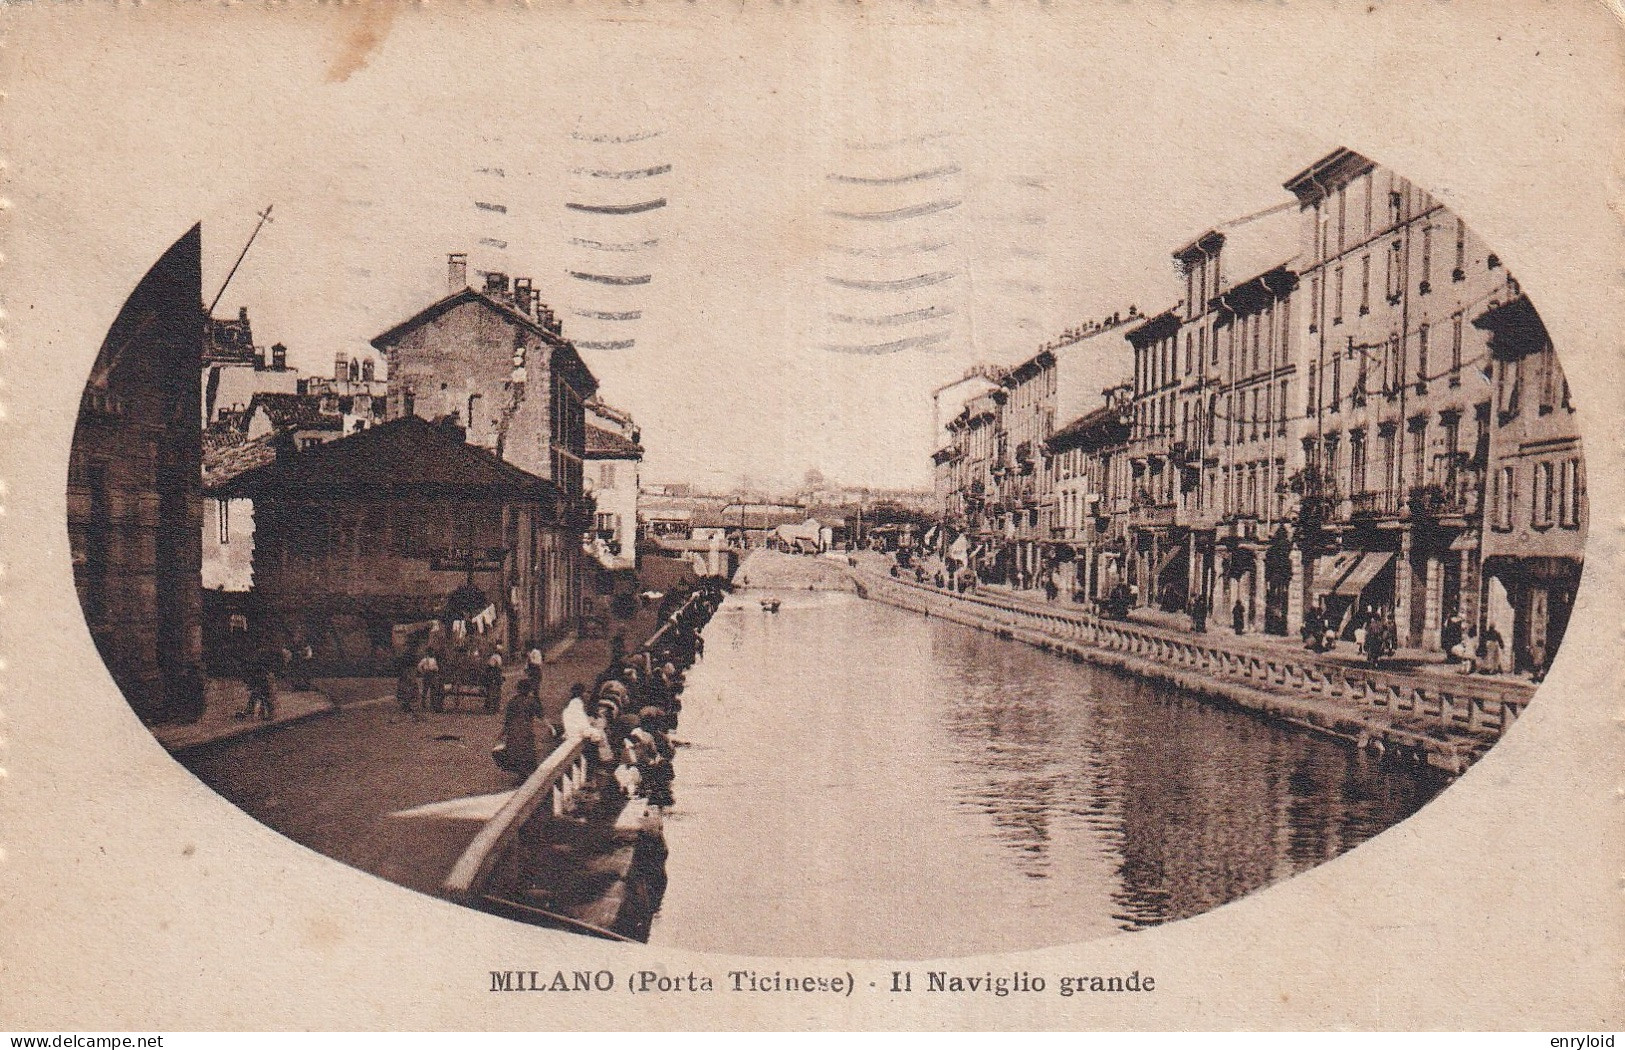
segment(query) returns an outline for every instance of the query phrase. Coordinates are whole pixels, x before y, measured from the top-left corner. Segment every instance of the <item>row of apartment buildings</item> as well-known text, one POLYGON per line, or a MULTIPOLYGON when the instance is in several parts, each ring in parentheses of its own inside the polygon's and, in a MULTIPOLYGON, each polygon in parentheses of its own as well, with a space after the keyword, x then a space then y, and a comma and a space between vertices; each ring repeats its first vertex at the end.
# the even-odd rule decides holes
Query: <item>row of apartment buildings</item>
POLYGON ((1197 598, 1227 615, 1239 601, 1249 629, 1292 636, 1315 606, 1350 634, 1368 608, 1391 610, 1403 645, 1437 651, 1452 634, 1452 616, 1471 631, 1495 625, 1523 667, 1553 654, 1569 619, 1582 563, 1587 512, 1580 438, 1567 382, 1540 317, 1495 254, 1436 198, 1365 157, 1341 148, 1284 181, 1291 198, 1266 212, 1205 231, 1172 253, 1184 294, 1165 311, 1114 318, 1052 344, 984 386, 947 425, 947 443, 934 454, 937 487, 951 527, 969 535, 983 577, 1024 587, 1052 579, 1061 591, 1092 601, 1125 584, 1141 605, 1184 611, 1197 598), (1092 378, 1093 404, 1079 405, 1078 377, 1092 378), (1102 362, 1116 362, 1115 381, 1099 382, 1102 362))

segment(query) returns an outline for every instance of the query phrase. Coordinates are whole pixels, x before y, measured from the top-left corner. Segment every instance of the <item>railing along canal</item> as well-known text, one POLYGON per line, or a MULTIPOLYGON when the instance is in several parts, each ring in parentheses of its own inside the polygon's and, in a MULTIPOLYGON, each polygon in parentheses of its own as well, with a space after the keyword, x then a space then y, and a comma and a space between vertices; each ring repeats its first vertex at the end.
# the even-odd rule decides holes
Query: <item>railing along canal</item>
POLYGON ((867 592, 890 591, 890 603, 960 622, 968 613, 969 625, 994 628, 1039 645, 1062 648, 1086 659, 1094 652, 1112 654, 1276 693, 1293 693, 1384 712, 1444 728, 1498 737, 1514 723, 1534 691, 1523 684, 1463 675, 1406 675, 1316 658, 1313 654, 1286 654, 1244 647, 1233 648, 1145 625, 1105 620, 1088 613, 1034 608, 1018 601, 975 594, 950 594, 925 585, 864 572, 861 583, 867 592))
MULTIPOLYGON (((442 884, 442 892, 452 899, 473 904, 484 895, 485 889, 503 856, 513 845, 523 828, 547 806, 553 817, 563 816, 587 779, 587 761, 584 738, 578 736, 564 740, 537 768, 483 827, 466 849, 442 884)), ((643 644, 642 650, 653 650, 664 636, 679 622, 681 616, 700 596, 695 594, 689 596, 643 644)))

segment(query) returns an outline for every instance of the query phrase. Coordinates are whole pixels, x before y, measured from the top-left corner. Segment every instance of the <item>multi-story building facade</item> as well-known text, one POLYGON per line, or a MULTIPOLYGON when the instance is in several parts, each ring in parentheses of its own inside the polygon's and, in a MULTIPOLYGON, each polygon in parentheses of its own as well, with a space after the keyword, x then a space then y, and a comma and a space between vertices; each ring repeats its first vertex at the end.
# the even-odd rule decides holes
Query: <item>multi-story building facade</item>
POLYGON ((68 467, 66 507, 74 581, 85 620, 100 655, 125 699, 145 722, 193 720, 203 711, 201 545, 202 528, 200 374, 204 329, 201 304, 201 227, 195 226, 168 249, 137 285, 110 327, 83 392, 68 467))
POLYGON ((528 278, 509 279, 504 273, 486 273, 481 290, 466 285, 467 257, 454 253, 448 262, 448 295, 370 341, 386 358, 390 420, 415 415, 433 421, 452 419, 465 429, 469 442, 534 475, 551 481, 573 499, 581 498, 586 401, 597 391, 597 382, 548 308, 540 303, 528 278))
POLYGON ((1528 299, 1509 283, 1506 299, 1492 299, 1471 323, 1488 333, 1493 396, 1488 454, 1488 495, 1482 533, 1483 625, 1494 625, 1510 647, 1513 670, 1540 670, 1557 651, 1572 611, 1582 565, 1588 515, 1582 449, 1570 390, 1546 329, 1528 299))
POLYGON ((1509 278, 1497 258, 1451 212, 1423 190, 1358 154, 1339 148, 1284 183, 1298 199, 1301 226, 1297 350, 1302 392, 1299 434, 1304 463, 1294 485, 1302 493, 1298 544, 1303 558, 1304 600, 1323 604, 1332 622, 1349 635, 1367 609, 1391 609, 1401 645, 1439 650, 1442 626, 1452 615, 1477 620, 1481 558, 1481 497, 1489 454, 1491 391, 1478 364, 1488 358, 1485 334, 1470 322, 1483 303, 1504 289, 1509 278))
POLYGON ((968 546, 985 548, 997 541, 998 491, 993 474, 994 464, 1002 459, 998 430, 999 411, 1007 393, 1002 387, 986 391, 970 399, 947 426, 949 441, 947 457, 952 474, 952 491, 946 502, 946 522, 955 531, 966 535, 968 546))
POLYGON ((1208 377, 1201 400, 1193 402, 1189 427, 1181 405, 1181 431, 1173 452, 1189 482, 1182 506, 1192 525, 1191 592, 1202 594, 1208 607, 1227 614, 1239 601, 1247 628, 1280 635, 1296 632, 1301 623, 1301 601, 1293 601, 1293 579, 1301 577, 1300 562, 1292 557, 1294 533, 1290 516, 1297 508, 1286 480, 1302 464, 1289 409, 1296 371, 1293 353, 1292 297, 1298 282, 1290 266, 1283 264, 1241 281, 1220 292, 1209 304, 1212 320, 1208 377), (1200 462, 1199 474, 1192 479, 1189 464, 1200 462))
POLYGON ((509 281, 507 274, 486 273, 481 290, 467 286, 467 257, 456 252, 448 257, 448 294, 370 341, 386 358, 389 421, 412 417, 453 423, 463 430, 467 442, 553 485, 566 501, 578 540, 558 550, 549 549, 538 566, 549 578, 548 602, 580 612, 585 558, 580 537, 592 528, 591 508, 583 493, 587 402, 597 392, 597 381, 526 277, 509 281))
MULTIPOLYGON (((1178 351, 1183 319, 1178 308, 1161 312, 1124 334, 1134 353, 1133 388, 1130 405, 1131 425, 1128 447, 1130 493, 1127 517, 1129 548, 1126 582, 1136 588, 1139 605, 1158 604, 1165 608, 1184 608, 1189 586, 1189 524, 1177 521, 1176 510, 1183 480, 1172 454, 1182 384, 1178 351)), ((1200 351, 1205 358, 1205 338, 1200 351)))
POLYGON ((1013 368, 1002 381, 1006 392, 997 421, 999 456, 991 470, 997 486, 997 531, 1003 536, 990 566, 996 580, 1030 587, 1041 569, 1040 544, 1047 534, 1041 524, 1041 508, 1049 499, 1047 472, 1043 471, 1043 443, 1054 430, 1056 383, 1056 357, 1047 348, 1013 368))
POLYGON ((1058 589, 1078 601, 1099 600, 1123 579, 1126 553, 1126 522, 1131 490, 1127 450, 1132 421, 1130 402, 1133 385, 1124 383, 1104 391, 1106 403, 1059 428, 1045 443, 1046 468, 1054 503, 1047 531, 1045 562, 1058 589))
POLYGON ((640 432, 629 415, 594 398, 588 403, 589 419, 586 435, 585 456, 594 517, 588 548, 601 567, 611 571, 633 571, 638 566, 640 467, 644 451, 639 442, 640 432))

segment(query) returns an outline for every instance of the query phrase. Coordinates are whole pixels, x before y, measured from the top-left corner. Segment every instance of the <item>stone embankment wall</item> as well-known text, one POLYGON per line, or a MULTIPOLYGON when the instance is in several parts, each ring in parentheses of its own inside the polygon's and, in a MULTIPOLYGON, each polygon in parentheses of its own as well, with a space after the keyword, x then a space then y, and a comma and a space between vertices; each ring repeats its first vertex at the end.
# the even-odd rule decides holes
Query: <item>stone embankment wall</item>
POLYGON ((1400 674, 1319 659, 1312 654, 1283 653, 1245 646, 1228 647, 1218 640, 1138 624, 1040 608, 1002 597, 957 595, 858 569, 849 570, 861 596, 927 615, 936 616, 1052 651, 1064 657, 1118 669, 1252 712, 1268 719, 1337 738, 1379 752, 1458 774, 1484 753, 1515 720, 1533 693, 1525 684, 1436 673, 1400 674))

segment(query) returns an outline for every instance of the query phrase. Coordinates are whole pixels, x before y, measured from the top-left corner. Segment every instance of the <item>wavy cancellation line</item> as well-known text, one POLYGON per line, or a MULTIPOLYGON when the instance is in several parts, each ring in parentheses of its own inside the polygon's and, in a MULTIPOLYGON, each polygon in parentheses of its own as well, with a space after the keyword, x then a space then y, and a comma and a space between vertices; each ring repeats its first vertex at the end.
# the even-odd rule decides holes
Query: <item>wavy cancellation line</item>
POLYGON ((608 275, 569 270, 568 274, 575 279, 608 285, 619 286, 645 285, 651 283, 653 274, 623 276, 617 275, 608 275))
POLYGON ((857 212, 838 210, 830 210, 826 213, 833 217, 852 221, 871 222, 889 222, 916 218, 938 213, 958 207, 963 202, 957 199, 942 199, 890 210, 857 212))
POLYGON ((570 244, 601 251, 622 252, 632 252, 653 248, 659 245, 659 238, 650 238, 641 240, 624 242, 604 242, 572 235, 569 239, 570 244))
POLYGON ((867 142, 859 140, 847 140, 843 143, 847 149, 855 151, 871 151, 893 149, 903 145, 921 144, 951 137, 955 134, 948 129, 916 135, 905 136, 893 139, 867 142))
POLYGON ((877 246, 826 245, 829 251, 850 256, 874 258, 890 258, 914 254, 920 254, 936 252, 952 246, 952 241, 945 239, 926 239, 905 244, 877 246))
POLYGON ((620 321, 637 320, 642 318, 642 309, 613 311, 578 308, 571 311, 577 317, 601 320, 620 321))
POLYGON ((639 169, 621 170, 592 169, 578 167, 572 169, 572 174, 600 179, 617 180, 625 180, 647 178, 666 174, 672 171, 672 164, 667 163, 639 169))
POLYGON ((830 181, 847 184, 871 186, 890 186, 930 180, 960 174, 963 170, 956 164, 947 164, 938 167, 901 175, 873 177, 830 174, 825 177, 830 181))
POLYGON ((910 290, 935 285, 952 279, 957 275, 950 271, 938 271, 896 280, 870 280, 845 278, 829 275, 825 278, 828 283, 841 287, 865 291, 890 292, 910 290))
POLYGON ((956 312, 950 307, 931 306, 926 308, 879 316, 863 316, 838 313, 828 313, 829 320, 839 323, 864 325, 878 327, 886 327, 951 316, 956 312))
POLYGON ((850 345, 851 344, 826 344, 823 349, 830 352, 860 355, 875 355, 888 354, 935 345, 950 339, 950 332, 939 332, 924 335, 908 337, 883 343, 850 345))
POLYGON ((576 211, 609 215, 628 215, 646 212, 665 207, 668 199, 661 197, 646 201, 628 204, 589 204, 574 202, 566 202, 565 208, 576 211))
POLYGON ((619 136, 611 134, 593 134, 576 131, 571 131, 571 137, 577 141, 599 143, 624 144, 650 140, 663 134, 661 129, 653 129, 619 136))
POLYGON ((573 344, 578 348, 594 350, 619 350, 632 348, 637 340, 633 339, 602 341, 580 340, 573 340, 573 344))

